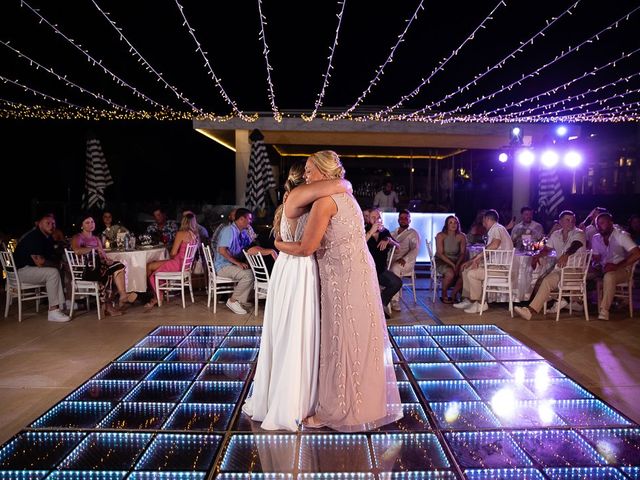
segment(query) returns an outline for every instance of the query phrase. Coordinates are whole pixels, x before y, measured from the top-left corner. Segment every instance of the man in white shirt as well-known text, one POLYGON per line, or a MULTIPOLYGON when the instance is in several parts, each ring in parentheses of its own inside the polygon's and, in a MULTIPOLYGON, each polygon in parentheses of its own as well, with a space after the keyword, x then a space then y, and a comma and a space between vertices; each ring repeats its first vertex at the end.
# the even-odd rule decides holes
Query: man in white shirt
MULTIPOLYGON (((551 291, 557 288, 560 281, 560 269, 565 266, 569 257, 575 253, 584 251, 586 243, 584 231, 575 227, 576 217, 572 211, 565 210, 560 213, 559 220, 560 229, 551 234, 545 248, 532 258, 532 268, 535 269, 539 262, 540 258, 546 256, 554 250, 556 254, 557 260, 554 270, 550 272, 544 277, 536 294, 528 307, 514 307, 514 311, 522 318, 529 320, 543 309, 544 304, 549 300, 551 291)), ((562 308, 567 305, 567 301, 561 298, 555 308, 562 308)))
POLYGON ((519 249, 523 249, 523 244, 528 242, 531 243, 540 241, 544 235, 544 229, 541 224, 533 220, 533 208, 526 206, 521 208, 521 214, 522 220, 514 226, 511 232, 511 237, 515 247, 519 249))
MULTIPOLYGON (((411 219, 409 210, 400 210, 398 218, 399 227, 395 231, 391 232, 392 237, 399 243, 394 253, 390 270, 401 279, 403 275, 409 274, 414 270, 420 242, 420 237, 417 231, 410 227, 411 219)), ((391 308, 396 311, 400 311, 400 294, 399 292, 391 299, 391 308)))
MULTIPOLYGON (((471 260, 465 263, 461 266, 463 282, 463 296, 465 299, 458 303, 453 305, 455 308, 464 309, 464 313, 480 313, 480 309, 485 312, 488 308, 486 301, 483 306, 480 303, 482 292, 482 283, 484 279, 484 266, 480 267, 483 255, 478 255, 471 260)), ((496 210, 492 209, 486 211, 483 216, 482 223, 487 232, 488 241, 485 249, 490 250, 510 250, 514 249, 511 237, 505 227, 498 223, 499 216, 496 210)))
POLYGON ((629 275, 631 266, 640 259, 640 249, 627 232, 614 228, 612 216, 608 213, 600 213, 596 219, 596 225, 599 233, 595 234, 592 240, 593 259, 595 263, 599 263, 602 268, 603 275, 603 295, 600 304, 598 319, 603 320, 609 320, 609 310, 614 299, 615 286, 626 281, 629 275))
POLYGON ((393 188, 393 182, 387 181, 384 185, 383 190, 379 191, 374 197, 373 206, 374 208, 378 208, 382 211, 391 212, 395 212, 399 201, 397 194, 393 188))

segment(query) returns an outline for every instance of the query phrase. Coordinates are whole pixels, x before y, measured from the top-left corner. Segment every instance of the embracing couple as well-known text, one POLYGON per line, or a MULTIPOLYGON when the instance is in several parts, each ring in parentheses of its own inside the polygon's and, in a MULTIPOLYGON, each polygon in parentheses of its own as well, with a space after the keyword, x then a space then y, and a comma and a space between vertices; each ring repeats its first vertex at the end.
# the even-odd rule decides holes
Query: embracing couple
POLYGON ((305 164, 291 166, 287 180, 285 197, 275 216, 276 246, 281 252, 274 265, 265 311, 260 350, 251 397, 246 400, 242 410, 265 429, 296 431, 302 423, 307 427, 325 427, 346 432, 370 430, 400 419, 403 414, 394 369, 375 267, 365 241, 362 212, 351 193, 351 186, 344 178, 344 169, 337 154, 332 151, 321 151, 310 155, 305 164))

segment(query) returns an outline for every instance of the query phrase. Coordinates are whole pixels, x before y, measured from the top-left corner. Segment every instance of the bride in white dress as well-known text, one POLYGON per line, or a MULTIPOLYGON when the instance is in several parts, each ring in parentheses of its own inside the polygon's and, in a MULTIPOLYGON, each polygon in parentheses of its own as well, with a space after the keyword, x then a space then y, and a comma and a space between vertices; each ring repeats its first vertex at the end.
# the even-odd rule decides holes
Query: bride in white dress
MULTIPOLYGON (((263 327, 259 354, 254 381, 252 396, 245 401, 242 410, 254 420, 262 422, 261 428, 268 430, 283 430, 296 431, 303 419, 314 414, 317 401, 317 391, 319 360, 320 320, 319 281, 316 261, 313 255, 305 257, 280 254, 274 264, 264 314, 263 327)), ((274 229, 284 241, 301 241, 308 214, 304 213, 297 218, 287 218, 286 201, 279 207, 274 220, 274 229)), ((307 185, 302 187, 310 202, 323 196, 344 192, 351 186, 347 181, 330 180, 307 185)), ((285 186, 287 193, 303 183, 304 163, 291 166, 285 186)))

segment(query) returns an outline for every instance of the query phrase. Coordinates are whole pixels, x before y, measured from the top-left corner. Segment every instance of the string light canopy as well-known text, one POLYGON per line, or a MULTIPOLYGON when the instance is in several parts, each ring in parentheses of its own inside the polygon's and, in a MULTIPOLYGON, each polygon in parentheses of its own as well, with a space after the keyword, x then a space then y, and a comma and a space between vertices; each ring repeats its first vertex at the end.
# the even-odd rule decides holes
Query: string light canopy
POLYGON ((235 118, 251 124, 259 118, 271 118, 276 124, 287 118, 299 118, 310 124, 327 121, 457 123, 637 122, 640 97, 640 66, 634 57, 640 50, 640 5, 614 1, 606 6, 586 0, 542 2, 534 9, 511 0, 499 0, 491 9, 477 1, 466 5, 427 5, 421 0, 377 7, 359 5, 345 0, 317 5, 251 4, 231 5, 172 2, 163 3, 144 1, 129 5, 109 4, 109 13, 95 0, 83 5, 52 4, 41 0, 2 2, 0 13, 4 21, 0 52, 0 119, 169 120, 205 120, 222 123, 235 118))

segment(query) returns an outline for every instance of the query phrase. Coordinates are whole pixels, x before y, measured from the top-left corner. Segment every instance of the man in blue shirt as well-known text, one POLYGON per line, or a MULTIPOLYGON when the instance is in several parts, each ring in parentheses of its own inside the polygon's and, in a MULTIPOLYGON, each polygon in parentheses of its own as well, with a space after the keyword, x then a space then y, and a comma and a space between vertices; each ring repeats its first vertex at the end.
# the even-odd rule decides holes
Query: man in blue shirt
POLYGON ((231 296, 225 305, 236 314, 246 314, 247 312, 243 306, 246 302, 254 284, 254 277, 249 265, 245 261, 243 250, 247 250, 249 254, 261 253, 265 255, 272 255, 274 259, 278 256, 274 250, 255 246, 251 246, 251 240, 248 236, 243 234, 251 225, 253 218, 252 213, 243 207, 236 210, 235 221, 223 228, 218 237, 215 255, 215 267, 217 275, 238 281, 231 296))

